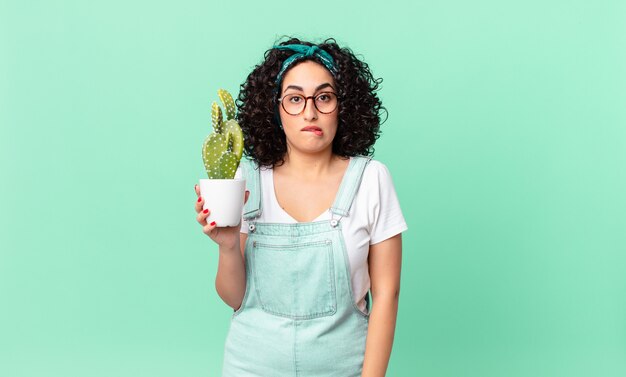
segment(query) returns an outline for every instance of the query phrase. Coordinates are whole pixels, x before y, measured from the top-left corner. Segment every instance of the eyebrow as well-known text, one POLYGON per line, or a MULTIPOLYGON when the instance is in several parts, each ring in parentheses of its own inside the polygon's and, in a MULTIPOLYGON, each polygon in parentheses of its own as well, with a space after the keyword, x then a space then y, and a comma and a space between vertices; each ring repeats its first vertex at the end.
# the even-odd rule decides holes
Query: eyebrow
MULTIPOLYGON (((324 83, 315 88, 315 92, 319 91, 321 89, 328 87, 334 89, 330 83, 324 83)), ((288 85, 284 90, 285 93, 288 89, 293 89, 301 91, 304 91, 302 87, 294 85, 288 85)))

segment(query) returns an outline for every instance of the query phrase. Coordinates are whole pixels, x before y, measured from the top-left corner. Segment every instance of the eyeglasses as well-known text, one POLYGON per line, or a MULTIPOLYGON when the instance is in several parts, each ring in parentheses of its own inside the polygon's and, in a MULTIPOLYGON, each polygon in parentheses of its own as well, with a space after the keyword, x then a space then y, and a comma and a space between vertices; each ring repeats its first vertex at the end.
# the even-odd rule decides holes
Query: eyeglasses
POLYGON ((305 110, 308 100, 309 99, 313 99, 314 106, 320 113, 327 114, 333 112, 337 107, 338 103, 338 99, 336 94, 332 92, 323 92, 313 96, 306 96, 299 94, 288 94, 279 99, 278 100, 287 114, 294 115, 299 115, 305 110))

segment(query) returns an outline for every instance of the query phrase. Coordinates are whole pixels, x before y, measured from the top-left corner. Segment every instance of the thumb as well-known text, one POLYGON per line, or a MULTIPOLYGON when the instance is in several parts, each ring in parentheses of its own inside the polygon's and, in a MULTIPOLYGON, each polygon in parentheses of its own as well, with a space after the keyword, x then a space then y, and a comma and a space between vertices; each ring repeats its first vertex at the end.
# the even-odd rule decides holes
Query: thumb
POLYGON ((249 197, 250 192, 247 189, 245 192, 244 204, 248 202, 247 201, 249 197))

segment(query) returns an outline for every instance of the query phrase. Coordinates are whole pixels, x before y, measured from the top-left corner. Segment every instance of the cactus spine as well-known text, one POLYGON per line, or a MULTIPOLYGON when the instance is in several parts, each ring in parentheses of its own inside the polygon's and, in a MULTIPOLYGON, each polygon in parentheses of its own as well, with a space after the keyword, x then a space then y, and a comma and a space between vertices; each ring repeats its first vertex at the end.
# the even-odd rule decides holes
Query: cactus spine
POLYGON ((205 168, 210 179, 232 179, 239 165, 243 152, 243 136, 242 131, 235 119, 235 105, 232 96, 225 89, 218 89, 218 95, 224 106, 226 117, 224 122, 222 110, 216 102, 212 102, 212 110, 211 114, 213 131, 204 141, 202 151, 202 155, 205 168))

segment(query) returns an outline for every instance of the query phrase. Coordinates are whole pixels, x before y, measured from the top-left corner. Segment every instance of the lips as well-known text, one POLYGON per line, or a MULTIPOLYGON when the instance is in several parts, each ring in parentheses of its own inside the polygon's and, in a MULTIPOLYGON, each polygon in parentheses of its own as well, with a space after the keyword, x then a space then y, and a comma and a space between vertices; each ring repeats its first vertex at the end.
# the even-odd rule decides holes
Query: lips
POLYGON ((301 131, 310 132, 311 132, 318 136, 321 136, 323 133, 322 129, 316 126, 309 126, 302 128, 301 131))

